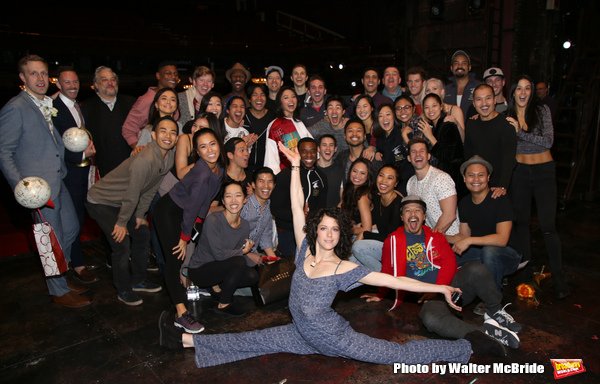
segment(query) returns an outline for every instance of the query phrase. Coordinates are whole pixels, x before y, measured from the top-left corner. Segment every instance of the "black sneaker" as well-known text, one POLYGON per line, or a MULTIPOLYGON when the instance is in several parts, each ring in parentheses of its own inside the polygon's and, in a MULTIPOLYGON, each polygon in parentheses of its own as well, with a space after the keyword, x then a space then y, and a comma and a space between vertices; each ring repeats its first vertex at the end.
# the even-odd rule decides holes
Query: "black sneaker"
POLYGON ((202 324, 198 322, 192 317, 190 313, 186 311, 181 317, 176 317, 174 321, 174 325, 179 328, 182 328, 185 332, 193 334, 202 332, 206 328, 202 324))
POLYGON ((130 291, 123 291, 118 293, 118 300, 129 306, 137 306, 143 304, 143 300, 134 292, 130 291))
POLYGON ((498 322, 491 318, 484 321, 483 326, 486 334, 492 337, 508 347, 515 349, 519 348, 520 344, 520 339, 516 333, 498 324, 498 322))
POLYGON ((158 321, 159 333, 159 345, 171 349, 183 349, 182 336, 183 332, 180 328, 175 327, 173 319, 171 315, 168 311, 162 311, 158 321))
POLYGON ((159 271, 159 267, 156 260, 156 256, 153 254, 152 254, 148 257, 147 270, 147 271, 152 272, 157 272, 159 271))
POLYGON ((215 313, 232 317, 240 317, 246 314, 246 311, 244 310, 234 303, 232 303, 227 306, 223 308, 218 308, 218 304, 214 307, 212 309, 215 313))
POLYGON ((505 311, 506 307, 512 303, 509 303, 492 315, 484 314, 484 321, 491 318, 495 320, 500 326, 507 328, 512 331, 519 333, 522 329, 522 325, 514 320, 512 316, 505 311))
POLYGON ((159 284, 148 281, 143 281, 139 283, 132 286, 132 290, 136 292, 148 292, 153 293, 158 292, 162 290, 162 286, 159 284))
POLYGON ((503 357, 507 355, 506 349, 503 347, 505 346, 495 339, 480 331, 473 331, 465 335, 464 339, 468 340, 471 344, 472 349, 474 354, 478 356, 503 357))

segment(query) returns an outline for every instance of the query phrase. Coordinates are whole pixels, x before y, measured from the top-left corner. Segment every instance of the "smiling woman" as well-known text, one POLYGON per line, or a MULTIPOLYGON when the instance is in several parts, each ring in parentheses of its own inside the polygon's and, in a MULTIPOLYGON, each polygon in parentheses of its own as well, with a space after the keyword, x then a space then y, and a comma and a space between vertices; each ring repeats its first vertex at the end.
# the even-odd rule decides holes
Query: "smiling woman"
POLYGON ((188 313, 185 305, 186 299, 185 287, 180 282, 180 272, 183 261, 186 256, 186 248, 191 236, 193 228, 201 232, 202 222, 206 216, 211 202, 219 190, 224 171, 221 153, 221 146, 214 131, 208 128, 204 128, 194 133, 193 140, 197 160, 189 172, 166 194, 156 204, 153 221, 160 241, 162 251, 165 258, 165 279, 171 299, 177 310, 176 324, 190 332, 199 332, 204 328, 192 318, 188 313))
POLYGON ((246 201, 245 189, 237 182, 231 181, 224 184, 222 202, 225 211, 215 212, 209 214, 198 245, 190 260, 188 271, 188 276, 197 286, 208 288, 219 303, 213 309, 216 313, 233 316, 241 316, 246 312, 234 302, 233 294, 237 288, 253 286, 258 280, 258 274, 254 266, 262 262, 261 256, 253 251, 254 243, 250 238, 250 224, 240 216, 243 207, 246 201))
POLYGON ((466 363, 471 357, 471 344, 463 339, 455 341, 439 340, 421 340, 401 344, 371 337, 353 330, 348 322, 330 307, 339 290, 348 291, 362 284, 368 284, 412 291, 439 292, 444 294, 449 305, 458 309, 451 301, 451 295, 456 289, 448 286, 427 284, 405 277, 396 278, 389 275, 369 271, 365 268, 345 260, 350 254, 351 234, 349 221, 339 209, 322 209, 306 221, 303 208, 304 198, 300 182, 300 156, 297 151, 291 151, 280 143, 279 148, 292 164, 292 175, 290 185, 290 195, 294 220, 295 235, 298 246, 295 260, 296 268, 293 276, 289 302, 289 308, 294 321, 290 324, 256 331, 231 334, 197 335, 183 334, 169 324, 168 313, 163 311, 159 320, 160 334, 160 344, 171 348, 194 347, 196 366, 207 367, 274 353, 319 354, 381 364, 400 362, 411 364, 425 364, 437 361, 457 362, 466 363))

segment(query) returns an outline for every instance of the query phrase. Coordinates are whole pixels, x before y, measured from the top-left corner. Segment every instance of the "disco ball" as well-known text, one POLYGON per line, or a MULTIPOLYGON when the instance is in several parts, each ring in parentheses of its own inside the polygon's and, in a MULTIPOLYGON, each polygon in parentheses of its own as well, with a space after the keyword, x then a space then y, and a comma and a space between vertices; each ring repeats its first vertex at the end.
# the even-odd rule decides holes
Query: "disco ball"
POLYGON ((84 151, 87 147, 89 143, 89 136, 86 130, 76 127, 72 127, 65 131, 62 137, 64 145, 69 151, 76 152, 80 152, 84 151))
POLYGON ((18 203, 27 208, 36 209, 44 206, 50 198, 51 194, 51 189, 48 183, 42 178, 33 176, 31 177, 27 177, 19 181, 16 186, 14 192, 14 196, 18 203))

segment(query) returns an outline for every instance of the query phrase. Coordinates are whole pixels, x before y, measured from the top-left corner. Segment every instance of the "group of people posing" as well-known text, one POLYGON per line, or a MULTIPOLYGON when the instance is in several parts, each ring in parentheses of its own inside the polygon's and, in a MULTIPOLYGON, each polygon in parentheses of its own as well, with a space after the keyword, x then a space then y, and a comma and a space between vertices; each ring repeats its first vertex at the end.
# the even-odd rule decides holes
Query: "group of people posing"
MULTIPOLYGON (((118 77, 110 67, 99 67, 94 74, 95 95, 78 105, 79 78, 74 68, 60 68, 55 99, 48 97, 48 65, 40 56, 28 55, 19 62, 19 74, 25 89, 0 110, 0 168, 12 187, 25 176, 41 176, 51 183, 54 206, 41 209, 55 230, 71 264, 75 281, 90 284, 98 279, 83 261, 77 235, 86 212, 98 223, 111 248, 110 262, 118 300, 131 307, 143 304, 140 292, 159 292, 163 287, 147 278, 148 255, 154 253, 175 311, 160 314, 160 344, 174 348, 195 346, 197 366, 208 366, 274 352, 319 353, 381 363, 399 362, 467 361, 472 353, 505 355, 504 346, 518 348, 520 326, 502 306, 503 278, 531 262, 529 222, 534 199, 558 298, 565 298, 570 292, 562 274, 561 247, 555 225, 556 185, 552 155, 553 131, 551 110, 535 95, 535 83, 527 76, 519 76, 504 100, 504 76, 500 67, 486 70, 482 84, 472 75, 469 54, 459 50, 451 56, 452 79, 446 85, 417 66, 407 71, 407 89, 402 88, 399 68, 386 67, 381 80, 377 69, 366 68, 361 79, 365 92, 350 97, 328 96, 324 79, 318 75, 308 77, 305 65, 292 67, 291 87, 284 86, 284 70, 277 65, 266 68, 266 85, 250 83, 251 73, 238 62, 224 74, 233 88, 225 97, 213 91, 216 74, 208 67, 197 67, 190 78, 191 86, 182 92, 175 91, 180 80, 176 64, 161 62, 156 73, 157 84, 136 100, 118 93, 118 77), (193 284, 214 300, 213 311, 226 316, 243 316, 246 310, 234 296, 259 281, 256 266, 277 257, 294 259, 296 265, 289 302, 294 321, 292 325, 243 334, 199 336, 205 327, 188 310, 186 288, 193 284), (380 301, 391 289, 395 292, 394 309, 402 303, 404 291, 423 292, 421 317, 428 330, 455 341, 432 340, 401 345, 358 334, 330 308, 336 293, 361 284, 380 286, 380 292, 363 295, 367 301, 380 301), (72 126, 86 127, 90 134, 90 144, 83 152, 65 150, 59 135, 72 126), (451 312, 479 298, 483 325, 465 323, 451 312), (33 154, 27 149, 34 144, 44 150, 33 154), (99 179, 90 176, 90 170, 98 169, 99 179), (462 294, 460 305, 452 294, 462 294)), ((83 307, 92 302, 74 282, 61 276, 46 279, 53 302, 68 307, 83 307)))

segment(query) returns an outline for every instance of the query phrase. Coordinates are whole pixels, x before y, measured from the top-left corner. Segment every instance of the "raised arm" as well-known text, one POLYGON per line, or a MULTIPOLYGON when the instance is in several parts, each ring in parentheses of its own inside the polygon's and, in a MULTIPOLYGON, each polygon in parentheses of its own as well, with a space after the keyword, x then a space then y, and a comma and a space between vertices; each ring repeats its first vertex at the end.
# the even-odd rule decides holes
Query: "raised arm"
POLYGON ((300 246, 305 237, 304 228, 306 219, 304 213, 304 195, 300 178, 300 156, 296 147, 290 151, 280 140, 277 144, 279 149, 286 157, 290 161, 291 165, 290 197, 293 220, 294 234, 297 246, 300 246))

